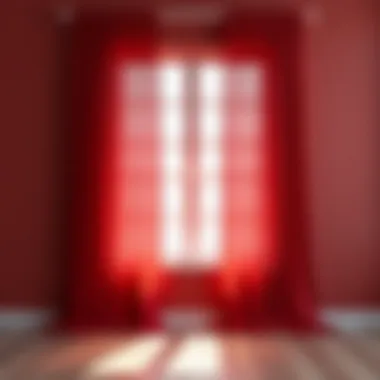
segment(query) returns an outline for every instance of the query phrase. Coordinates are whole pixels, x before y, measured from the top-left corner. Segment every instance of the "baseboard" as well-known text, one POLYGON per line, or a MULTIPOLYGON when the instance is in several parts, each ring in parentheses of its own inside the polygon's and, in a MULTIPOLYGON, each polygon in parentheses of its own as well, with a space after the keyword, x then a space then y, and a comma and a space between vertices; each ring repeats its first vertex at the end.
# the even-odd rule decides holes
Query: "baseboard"
POLYGON ((321 311, 320 316, 321 322, 326 326, 336 330, 344 332, 361 332, 380 331, 380 309, 358 309, 336 308, 326 308, 321 311))
MULTIPOLYGON (((347 332, 357 332, 380 331, 380 309, 360 309, 326 308, 321 310, 320 315, 321 322, 326 326, 338 331, 347 332)), ((48 327, 53 323, 54 317, 54 312, 48 309, 0 309, 0 330, 41 330, 48 327)))
POLYGON ((8 309, 0 308, 0 330, 8 330, 6 331, 15 330, 42 330, 50 326, 53 320, 53 314, 50 310, 46 309, 8 309))

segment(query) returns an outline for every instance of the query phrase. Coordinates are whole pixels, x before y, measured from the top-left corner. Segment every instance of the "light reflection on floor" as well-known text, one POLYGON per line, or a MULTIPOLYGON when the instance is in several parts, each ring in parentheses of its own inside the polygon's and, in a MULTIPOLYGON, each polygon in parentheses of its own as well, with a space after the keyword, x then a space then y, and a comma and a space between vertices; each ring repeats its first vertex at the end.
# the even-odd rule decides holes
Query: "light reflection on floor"
POLYGON ((164 372, 164 380, 177 379, 182 379, 186 378, 190 379, 220 379, 222 372, 222 346, 218 339, 210 336, 191 336, 186 339, 179 347, 176 353, 169 362, 164 372))
POLYGON ((165 349, 168 344, 168 339, 162 336, 146 336, 135 340, 110 353, 105 355, 92 362, 88 369, 87 375, 91 377, 116 375, 120 374, 133 376, 137 376, 143 373, 155 362, 157 358, 165 349))
POLYGON ((14 341, 0 338, 0 348, 3 354, 0 358, 0 380, 24 380, 28 379, 43 380, 198 380, 337 380, 380 380, 380 340, 378 336, 325 335, 297 336, 278 334, 260 335, 256 334, 198 335, 173 334, 169 335, 114 335, 70 337, 46 336, 33 340, 26 333, 24 338, 14 336, 14 341))
MULTIPOLYGON (((163 379, 168 380, 173 379, 186 378, 219 379, 223 370, 222 346, 218 339, 214 337, 205 335, 191 335, 183 340, 175 352, 169 359, 163 370, 163 379)), ((91 363, 85 374, 91 378, 101 378, 105 376, 127 375, 128 376, 140 376, 146 372, 158 359, 168 346, 169 342, 167 338, 160 336, 147 336, 135 340, 106 355, 101 356, 91 363)))

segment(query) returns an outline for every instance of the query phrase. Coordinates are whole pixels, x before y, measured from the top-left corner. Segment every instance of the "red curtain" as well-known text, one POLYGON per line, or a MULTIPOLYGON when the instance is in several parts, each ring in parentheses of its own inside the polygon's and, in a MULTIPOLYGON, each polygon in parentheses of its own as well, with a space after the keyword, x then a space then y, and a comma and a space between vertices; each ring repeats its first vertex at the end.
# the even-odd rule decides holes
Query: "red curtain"
POLYGON ((71 74, 72 80, 70 88, 72 119, 70 134, 69 169, 70 202, 68 206, 69 220, 69 276, 64 318, 64 325, 77 330, 92 329, 107 329, 135 327, 142 322, 151 327, 154 323, 151 318, 154 301, 151 284, 158 278, 157 266, 149 265, 150 271, 141 271, 141 265, 132 267, 125 257, 125 239, 126 211, 124 201, 128 186, 126 176, 121 175, 125 142, 121 116, 121 69, 130 62, 152 63, 156 47, 156 32, 150 18, 143 14, 121 14, 83 13, 78 15, 72 28, 71 74), (136 282, 139 271, 144 273, 143 280, 136 282))
MULTIPOLYGON (((122 175, 121 158, 128 146, 124 138, 120 113, 121 106, 120 71, 126 62, 153 63, 157 53, 157 31, 149 16, 141 14, 80 14, 73 27, 72 34, 73 47, 71 58, 72 80, 71 86, 72 114, 70 149, 70 188, 69 219, 70 235, 68 292, 64 322, 68 327, 79 330, 137 327, 158 327, 160 300, 165 298, 165 281, 154 242, 155 218, 151 216, 152 228, 151 245, 140 253, 138 262, 126 254, 126 211, 124 201, 126 193, 132 197, 129 177, 122 175)), ((223 58, 231 65, 248 61, 258 61, 263 66, 265 82, 264 110, 265 124, 265 136, 262 148, 265 152, 265 174, 261 182, 266 189, 261 229, 267 236, 267 248, 243 260, 227 243, 223 256, 222 267, 213 279, 215 301, 224 317, 223 327, 309 329, 315 327, 316 315, 314 293, 312 287, 308 239, 308 217, 304 194, 305 188, 305 177, 302 134, 302 105, 300 99, 299 26, 294 17, 270 15, 257 17, 239 16, 231 17, 220 39, 223 58)), ((227 192, 232 181, 226 179, 227 192)), ((229 219, 225 217, 227 236, 229 219)), ((233 119, 229 126, 233 130, 233 119)), ((228 198, 224 208, 228 208, 228 198)))
MULTIPOLYGON (((261 142, 263 153, 263 174, 261 179, 252 178, 264 192, 261 202, 264 210, 257 219, 252 220, 252 234, 258 233, 262 241, 255 252, 251 251, 248 258, 242 258, 234 247, 227 244, 225 248, 225 259, 222 280, 224 296, 224 310, 231 311, 225 314, 225 325, 230 327, 259 329, 278 328, 307 331, 317 327, 315 296, 311 278, 310 252, 308 230, 309 216, 305 199, 306 181, 302 115, 303 107, 300 90, 301 82, 300 26, 296 16, 270 13, 266 16, 237 15, 231 18, 223 42, 225 58, 228 64, 239 67, 239 63, 257 62, 262 68, 264 85, 262 111, 262 119, 263 137, 261 142)), ((234 132, 234 115, 239 112, 232 104, 230 112, 232 116, 227 127, 234 132)), ((239 144, 234 147, 230 144, 230 156, 238 155, 239 144)), ((231 229, 227 226, 231 219, 226 214, 227 232, 227 241, 231 229)), ((230 188, 234 181, 227 178, 226 189, 230 188)), ((224 207, 228 208, 228 198, 224 207)))

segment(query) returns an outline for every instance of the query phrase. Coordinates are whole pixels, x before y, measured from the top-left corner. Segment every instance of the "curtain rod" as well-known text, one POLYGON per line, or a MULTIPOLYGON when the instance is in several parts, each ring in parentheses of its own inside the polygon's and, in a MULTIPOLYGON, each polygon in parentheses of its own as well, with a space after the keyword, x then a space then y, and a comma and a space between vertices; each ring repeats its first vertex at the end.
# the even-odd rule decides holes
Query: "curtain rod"
MULTIPOLYGON (((152 4, 148 5, 128 4, 109 6, 96 6, 90 9, 98 11, 112 12, 134 10, 151 11, 162 23, 173 23, 177 22, 194 23, 200 24, 217 22, 224 18, 227 13, 231 10, 245 9, 246 6, 248 10, 285 11, 297 11, 306 25, 317 25, 322 23, 324 18, 324 13, 322 8, 318 2, 306 0, 296 6, 288 7, 283 6, 277 7, 264 6, 266 4, 240 4, 238 3, 234 6, 227 4, 210 3, 208 4, 164 4, 160 6, 152 4)), ((68 25, 74 22, 80 8, 72 4, 63 4, 54 9, 54 18, 58 24, 68 25)), ((89 9, 85 7, 82 9, 89 9)))

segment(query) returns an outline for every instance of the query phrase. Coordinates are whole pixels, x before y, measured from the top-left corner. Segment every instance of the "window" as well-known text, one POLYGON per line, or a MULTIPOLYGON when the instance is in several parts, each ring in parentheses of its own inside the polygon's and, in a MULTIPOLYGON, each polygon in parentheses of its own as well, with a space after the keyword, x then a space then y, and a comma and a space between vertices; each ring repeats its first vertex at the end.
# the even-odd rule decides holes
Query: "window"
POLYGON ((177 60, 165 60, 153 67, 146 67, 138 64, 128 65, 124 71, 126 79, 123 84, 127 96, 123 101, 126 135, 126 166, 136 168, 131 176, 133 185, 126 196, 127 202, 134 211, 133 223, 128 224, 133 248, 125 254, 138 254, 144 250, 144 241, 148 240, 149 216, 154 208, 158 218, 156 248, 166 266, 170 267, 197 266, 208 266, 216 264, 227 244, 232 245, 238 254, 252 252, 259 239, 252 229, 259 219, 260 189, 260 169, 263 157, 260 146, 262 71, 259 65, 255 63, 228 65, 213 61, 188 62, 177 60), (157 186, 148 186, 155 180, 157 186), (149 145, 146 141, 154 141, 154 145, 149 145), (228 209, 232 211, 227 218, 228 209), (134 190, 137 196, 131 196, 134 190))

